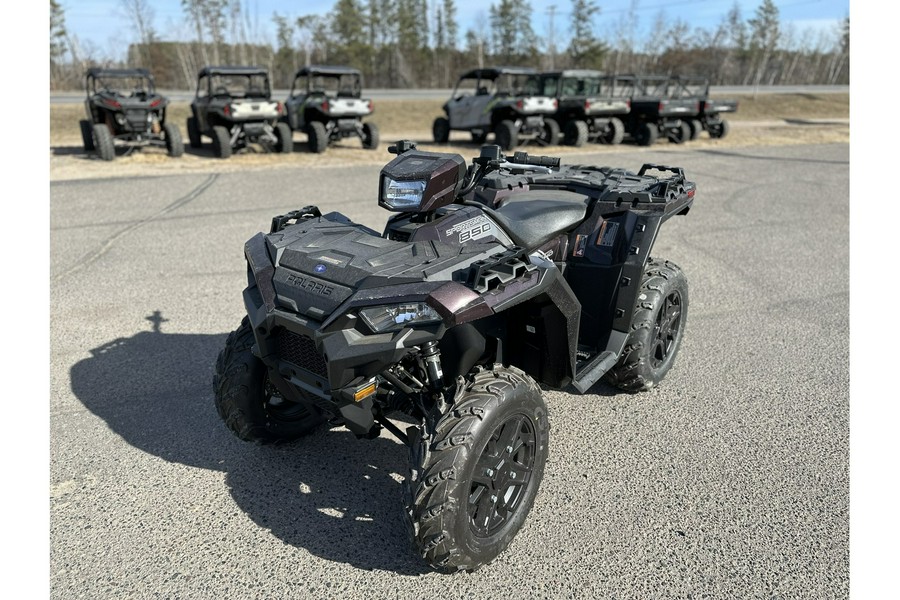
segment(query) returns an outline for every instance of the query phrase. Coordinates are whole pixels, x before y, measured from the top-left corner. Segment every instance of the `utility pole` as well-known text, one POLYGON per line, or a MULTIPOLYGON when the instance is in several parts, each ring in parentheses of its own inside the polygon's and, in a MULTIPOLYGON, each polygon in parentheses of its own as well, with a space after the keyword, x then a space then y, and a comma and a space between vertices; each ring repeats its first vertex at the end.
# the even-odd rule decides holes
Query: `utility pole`
POLYGON ((555 69, 555 56, 556 52, 555 43, 555 38, 554 17, 557 6, 555 4, 547 7, 546 11, 549 16, 548 48, 548 52, 550 59, 550 64, 549 68, 552 70, 555 69))

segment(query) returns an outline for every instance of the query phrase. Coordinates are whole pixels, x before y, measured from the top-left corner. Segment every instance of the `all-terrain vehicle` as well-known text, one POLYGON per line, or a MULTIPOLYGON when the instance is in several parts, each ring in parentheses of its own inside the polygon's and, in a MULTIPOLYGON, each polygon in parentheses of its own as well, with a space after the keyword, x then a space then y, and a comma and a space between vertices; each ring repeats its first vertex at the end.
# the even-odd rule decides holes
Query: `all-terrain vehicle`
POLYGON ((248 316, 229 337, 217 360, 213 382, 217 412, 238 438, 259 443, 296 439, 324 423, 342 425, 359 437, 375 437, 385 428, 410 447, 410 474, 405 482, 406 514, 414 545, 429 564, 441 571, 473 570, 497 557, 521 527, 538 492, 548 451, 549 415, 538 384, 586 392, 601 378, 631 393, 656 386, 671 368, 684 334, 688 303, 687 280, 677 265, 649 255, 662 223, 691 209, 696 189, 679 168, 645 165, 637 172, 586 165, 560 166, 560 159, 519 153, 505 158, 498 146, 484 146, 468 168, 460 155, 419 151, 405 140, 390 148, 398 156, 380 171, 378 204, 393 213, 382 234, 335 212, 324 215, 313 205, 273 218, 269 232, 256 234, 244 246, 249 282, 242 295, 248 316), (404 430, 387 418, 394 412, 414 423, 404 430))
POLYGON ((85 73, 85 87, 86 93, 85 108, 87 118, 80 121, 80 128, 85 152, 95 152, 101 159, 109 161, 114 160, 116 141, 131 148, 153 145, 164 146, 171 157, 180 157, 183 153, 183 144, 180 132, 176 125, 166 121, 167 98, 156 93, 153 77, 147 69, 116 69, 92 68, 85 73))
POLYGON ((697 117, 686 119, 691 135, 690 139, 695 140, 703 130, 707 131, 710 137, 714 139, 725 137, 730 129, 727 121, 721 117, 721 113, 729 113, 736 112, 739 104, 737 100, 729 99, 710 99, 709 94, 709 81, 706 77, 692 76, 677 76, 672 79, 673 84, 671 94, 673 98, 693 99, 699 102, 699 111, 697 117))
POLYGON ((287 122, 292 130, 307 133, 309 150, 315 153, 323 153, 329 144, 350 137, 359 137, 364 149, 377 149, 379 142, 379 131, 373 122, 363 122, 363 117, 373 114, 373 101, 361 97, 361 75, 358 70, 340 66, 306 66, 297 71, 286 103, 287 111, 287 122))
POLYGON ((196 95, 191 104, 191 116, 187 118, 187 128, 190 146, 194 148, 202 148, 202 135, 211 138, 214 155, 220 158, 228 158, 235 151, 256 143, 276 152, 289 153, 293 150, 292 132, 288 124, 283 122, 284 108, 281 102, 272 100, 268 70, 258 67, 208 66, 199 71, 196 95))
POLYGON ((616 75, 613 82, 616 87, 631 93, 631 110, 625 119, 625 130, 638 145, 647 146, 653 145, 661 135, 673 143, 681 144, 690 139, 691 133, 687 120, 695 118, 699 115, 699 101, 695 98, 681 98, 673 97, 671 79, 666 76, 654 76, 616 75))
POLYGON ((541 88, 544 95, 556 98, 558 103, 558 110, 552 117, 558 124, 563 136, 563 145, 583 146, 588 141, 614 145, 622 142, 625 130, 621 117, 630 113, 630 97, 613 96, 613 79, 598 71, 588 70, 562 70, 541 73, 541 88))
POLYGON ((541 95, 538 73, 534 69, 510 67, 494 67, 468 71, 460 77, 450 99, 442 106, 446 116, 436 118, 433 124, 433 138, 436 143, 447 143, 451 131, 469 131, 474 142, 480 144, 486 140, 488 134, 493 132, 496 144, 504 150, 511 150, 521 143, 533 140, 542 145, 557 144, 560 131, 557 122, 546 117, 556 112, 558 106, 556 99, 541 95))

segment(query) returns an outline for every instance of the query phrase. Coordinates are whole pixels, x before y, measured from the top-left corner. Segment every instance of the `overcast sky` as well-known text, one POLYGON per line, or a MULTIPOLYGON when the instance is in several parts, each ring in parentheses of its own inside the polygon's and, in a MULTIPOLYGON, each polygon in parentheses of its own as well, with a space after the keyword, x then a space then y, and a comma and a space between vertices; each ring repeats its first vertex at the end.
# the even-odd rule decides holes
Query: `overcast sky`
MULTIPOLYGON (((637 7, 638 27, 642 31, 650 26, 662 10, 670 19, 680 18, 695 27, 714 28, 735 3, 739 5, 745 19, 751 16, 762 0, 597 0, 600 11, 595 23, 599 35, 609 37, 632 4, 637 7)), ((107 53, 132 41, 134 36, 121 8, 121 0, 60 0, 65 12, 67 28, 83 42, 89 41, 107 53)), ((783 24, 792 23, 801 31, 807 28, 831 31, 849 12, 849 0, 776 0, 783 24)), ((245 10, 258 20, 260 35, 267 41, 275 41, 271 17, 275 12, 292 17, 313 13, 325 14, 334 6, 334 1, 242 0, 245 10)), ((558 46, 568 40, 571 0, 530 0, 534 15, 532 25, 538 35, 545 36, 549 33, 549 7, 556 5, 554 27, 558 46)), ((153 0, 156 29, 163 40, 177 40, 188 31, 180 0, 153 0)), ((477 29, 487 22, 491 0, 456 0, 461 38, 467 28, 477 29)), ((429 0, 429 6, 435 6, 434 0, 429 0)))

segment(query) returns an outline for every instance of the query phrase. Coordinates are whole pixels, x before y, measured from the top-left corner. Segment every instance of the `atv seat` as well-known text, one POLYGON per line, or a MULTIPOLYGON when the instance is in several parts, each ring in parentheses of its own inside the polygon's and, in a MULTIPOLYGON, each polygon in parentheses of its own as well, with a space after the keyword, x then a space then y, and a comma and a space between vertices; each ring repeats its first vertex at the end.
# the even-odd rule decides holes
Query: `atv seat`
POLYGON ((515 244, 526 249, 535 249, 558 235, 567 231, 585 219, 590 197, 571 192, 555 190, 522 191, 510 196, 498 207, 489 213, 506 232, 515 244))

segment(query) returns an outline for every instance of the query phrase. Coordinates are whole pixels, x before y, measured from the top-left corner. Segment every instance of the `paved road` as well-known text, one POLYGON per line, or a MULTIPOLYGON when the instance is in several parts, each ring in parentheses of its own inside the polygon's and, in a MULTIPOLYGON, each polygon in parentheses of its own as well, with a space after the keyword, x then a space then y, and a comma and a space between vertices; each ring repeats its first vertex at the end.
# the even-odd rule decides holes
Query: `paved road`
POLYGON ((685 343, 674 367, 660 388, 641 395, 620 394, 601 384, 586 395, 547 391, 552 423, 550 461, 534 509, 516 541, 497 561, 475 573, 451 578, 429 572, 407 547, 398 483, 406 469, 405 448, 388 437, 362 442, 340 428, 281 448, 259 448, 239 442, 220 423, 213 407, 210 382, 214 357, 242 316, 240 292, 246 280, 241 245, 280 211, 312 203, 379 227, 387 216, 374 205, 377 167, 304 169, 53 183, 51 187, 51 581, 53 598, 669 598, 834 598, 848 595, 848 146, 831 145, 727 149, 626 150, 602 158, 635 169, 643 162, 678 163, 700 186, 692 214, 666 224, 654 253, 678 262, 689 276, 691 299, 685 343))
MULTIPOLYGON (((435 100, 446 99, 450 96, 452 89, 370 89, 365 91, 365 95, 373 100, 402 99, 435 100)), ((813 85, 803 86, 763 86, 759 88, 759 93, 849 93, 849 86, 813 85)), ((50 92, 50 104, 56 104, 79 103, 84 101, 84 92, 50 92)), ((721 94, 753 93, 755 86, 712 86, 710 94, 721 94)), ((190 102, 194 95, 194 91, 174 90, 160 91, 174 102, 190 102)), ((287 98, 289 90, 273 90, 273 97, 280 99, 287 98)))

